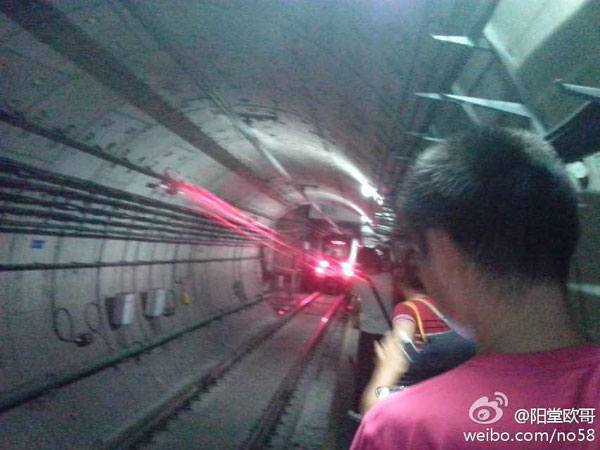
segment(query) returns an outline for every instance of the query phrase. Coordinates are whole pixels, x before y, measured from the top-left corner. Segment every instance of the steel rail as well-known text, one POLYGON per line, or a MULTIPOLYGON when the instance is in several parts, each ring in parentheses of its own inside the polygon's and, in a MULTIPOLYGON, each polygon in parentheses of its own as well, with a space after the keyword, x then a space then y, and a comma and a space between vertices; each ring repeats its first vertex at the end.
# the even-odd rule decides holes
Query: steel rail
POLYGON ((302 300, 290 311, 275 323, 259 331, 235 349, 228 358, 218 363, 207 372, 197 377, 162 402, 149 414, 139 420, 133 425, 128 427, 103 445, 102 449, 129 448, 139 443, 161 425, 167 423, 182 410, 187 409, 190 402, 195 401, 231 369, 237 363, 271 337, 280 329, 289 322, 302 310, 322 294, 319 292, 314 292, 302 300))
POLYGON ((271 399, 267 408, 264 413, 255 424, 248 437, 238 448, 240 450, 261 450, 267 447, 269 439, 280 420, 299 382, 301 375, 310 359, 317 345, 321 340, 333 317, 347 298, 342 294, 336 298, 334 302, 322 318, 317 328, 311 337, 305 345, 301 355, 290 369, 280 384, 276 392, 271 399))

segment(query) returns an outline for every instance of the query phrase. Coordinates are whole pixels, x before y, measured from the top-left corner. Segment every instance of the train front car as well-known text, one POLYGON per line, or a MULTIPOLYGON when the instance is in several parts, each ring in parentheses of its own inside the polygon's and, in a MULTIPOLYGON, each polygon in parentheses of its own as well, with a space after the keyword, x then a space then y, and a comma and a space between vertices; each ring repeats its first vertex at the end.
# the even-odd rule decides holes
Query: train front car
POLYGON ((356 257, 358 246, 358 239, 352 236, 335 234, 323 237, 315 263, 314 270, 316 277, 316 288, 321 291, 327 293, 335 294, 345 292, 351 280, 355 275, 355 269, 356 257))

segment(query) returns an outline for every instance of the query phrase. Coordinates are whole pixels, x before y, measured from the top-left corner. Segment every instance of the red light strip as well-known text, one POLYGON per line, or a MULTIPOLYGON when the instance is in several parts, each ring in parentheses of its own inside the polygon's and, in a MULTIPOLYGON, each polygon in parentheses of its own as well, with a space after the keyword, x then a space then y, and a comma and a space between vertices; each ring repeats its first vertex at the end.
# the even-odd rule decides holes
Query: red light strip
MULTIPOLYGON (((203 207, 203 213, 221 223, 225 226, 274 251, 284 255, 290 253, 301 255, 306 254, 292 247, 280 239, 277 231, 257 221, 242 212, 222 199, 199 186, 192 185, 188 183, 178 183, 178 191, 182 193, 189 201, 203 207), (260 238, 242 229, 237 224, 243 226, 267 239, 265 240, 260 238), (268 240, 281 246, 282 248, 274 247, 268 240), (285 248, 288 252, 284 251, 285 248)), ((311 259, 318 261, 318 259, 309 255, 311 259)))

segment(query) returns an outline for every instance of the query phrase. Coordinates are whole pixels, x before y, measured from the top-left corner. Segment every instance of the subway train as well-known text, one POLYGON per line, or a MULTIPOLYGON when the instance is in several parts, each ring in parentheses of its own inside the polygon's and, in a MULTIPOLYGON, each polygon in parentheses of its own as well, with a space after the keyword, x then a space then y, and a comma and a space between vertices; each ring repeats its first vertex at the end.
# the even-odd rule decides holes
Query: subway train
POLYGON ((356 258, 358 250, 358 238, 343 234, 339 235, 334 234, 325 236, 321 240, 318 250, 315 254, 314 274, 313 278, 316 282, 314 287, 318 290, 325 291, 334 294, 347 290, 350 283, 355 275, 356 258))
MULTIPOLYGON (((444 144, 452 134, 486 127, 524 128, 553 145, 577 194, 580 237, 566 284, 569 310, 580 331, 589 341, 600 341, 600 5, 597 0, 313 0, 295 1, 273 0, 4 0, 0 10, 0 449, 178 449, 349 448, 359 424, 350 415, 357 361, 358 315, 348 302, 359 246, 390 249, 392 257, 402 251, 397 227, 404 217, 399 205, 410 166, 424 149, 444 144)), ((495 396, 496 408, 504 407, 513 397, 495 396)), ((579 429, 595 430, 588 419, 579 429)))

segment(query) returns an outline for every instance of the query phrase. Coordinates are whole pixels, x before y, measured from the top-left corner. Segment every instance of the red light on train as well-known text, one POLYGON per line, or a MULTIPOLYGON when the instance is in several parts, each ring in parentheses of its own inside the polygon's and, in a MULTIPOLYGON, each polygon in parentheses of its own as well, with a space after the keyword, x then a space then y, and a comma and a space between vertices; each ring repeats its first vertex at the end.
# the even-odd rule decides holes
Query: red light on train
POLYGON ((325 267, 329 267, 330 265, 330 263, 328 261, 324 260, 320 260, 319 262, 319 266, 325 268, 325 267))
POLYGON ((316 273, 321 275, 325 273, 325 271, 323 267, 316 267, 315 269, 316 273))
POLYGON ((348 244, 344 241, 338 240, 331 240, 330 243, 334 245, 346 245, 348 244))

